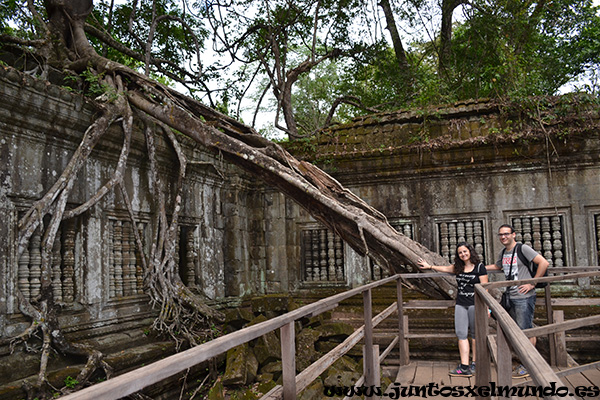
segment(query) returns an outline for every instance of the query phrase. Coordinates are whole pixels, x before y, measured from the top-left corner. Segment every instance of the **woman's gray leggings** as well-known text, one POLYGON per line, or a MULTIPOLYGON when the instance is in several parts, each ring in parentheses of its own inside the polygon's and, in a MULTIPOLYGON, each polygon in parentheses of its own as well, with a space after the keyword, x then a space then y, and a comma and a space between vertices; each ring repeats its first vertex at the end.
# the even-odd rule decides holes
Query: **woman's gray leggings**
POLYGON ((469 329, 471 334, 472 339, 475 339, 475 306, 473 305, 468 307, 459 305, 455 305, 455 329, 456 335, 459 340, 464 340, 468 338, 469 329))

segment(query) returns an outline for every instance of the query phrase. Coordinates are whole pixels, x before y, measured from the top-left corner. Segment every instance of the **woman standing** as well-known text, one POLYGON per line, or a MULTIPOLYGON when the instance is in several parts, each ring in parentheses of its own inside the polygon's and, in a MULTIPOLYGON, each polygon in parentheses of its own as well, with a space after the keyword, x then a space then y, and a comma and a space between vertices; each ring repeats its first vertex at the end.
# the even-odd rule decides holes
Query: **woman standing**
POLYGON ((458 340, 458 344, 460 356, 460 363, 457 368, 448 373, 452 376, 472 376, 475 371, 475 357, 476 353, 475 344, 475 317, 474 294, 474 285, 477 283, 488 283, 487 271, 484 265, 480 261, 472 245, 465 242, 460 242, 457 246, 455 254, 454 265, 444 266, 433 266, 422 259, 417 260, 420 268, 427 269, 432 269, 441 272, 452 273, 456 275, 458 291, 455 308, 455 330, 458 340), (472 344, 473 362, 469 364, 469 358, 470 348, 468 338, 469 330, 471 334, 472 344))

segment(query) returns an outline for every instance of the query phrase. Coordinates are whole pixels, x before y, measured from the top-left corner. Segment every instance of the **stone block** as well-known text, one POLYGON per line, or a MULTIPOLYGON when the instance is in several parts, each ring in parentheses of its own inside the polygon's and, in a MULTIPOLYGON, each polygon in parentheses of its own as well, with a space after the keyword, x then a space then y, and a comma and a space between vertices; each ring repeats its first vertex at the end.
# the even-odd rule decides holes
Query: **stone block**
POLYGON ((231 349, 227 352, 226 370, 223 376, 223 384, 227 386, 232 385, 242 385, 246 384, 247 374, 247 366, 249 347, 248 342, 231 349))
POLYGON ((241 329, 254 319, 255 317, 251 310, 248 308, 237 308, 227 312, 225 316, 225 320, 224 325, 228 331, 233 331, 241 329))
POLYGON ((331 322, 320 325, 314 329, 319 333, 321 339, 327 340, 336 339, 341 339, 341 341, 350 335, 354 332, 354 328, 350 325, 346 323, 338 322, 331 322))
POLYGON ((304 329, 297 335, 296 344, 297 353, 296 354, 296 367, 297 371, 301 371, 305 369, 319 358, 320 354, 316 349, 315 344, 320 337, 320 333, 314 329, 308 328, 309 329, 304 329))
POLYGON ((264 365, 270 362, 280 360, 281 358, 281 346, 280 341, 275 332, 270 332, 257 339, 254 348, 254 353, 260 365, 264 365))
POLYGON ((309 400, 326 398, 324 395, 324 387, 323 383, 321 379, 317 379, 309 385, 298 395, 297 400, 309 400))
POLYGON ((252 310, 255 314, 260 314, 258 313, 266 314, 269 312, 284 313, 289 311, 292 300, 290 296, 286 295, 276 294, 256 297, 251 300, 252 310))
POLYGON ((263 366, 259 369, 259 375, 262 375, 269 374, 273 376, 273 381, 276 381, 281 377, 282 373, 282 363, 279 359, 278 361, 271 362, 263 366))
POLYGON ((249 347, 246 357, 246 383, 249 384, 255 381, 258 371, 259 367, 259 363, 255 354, 253 350, 249 347))

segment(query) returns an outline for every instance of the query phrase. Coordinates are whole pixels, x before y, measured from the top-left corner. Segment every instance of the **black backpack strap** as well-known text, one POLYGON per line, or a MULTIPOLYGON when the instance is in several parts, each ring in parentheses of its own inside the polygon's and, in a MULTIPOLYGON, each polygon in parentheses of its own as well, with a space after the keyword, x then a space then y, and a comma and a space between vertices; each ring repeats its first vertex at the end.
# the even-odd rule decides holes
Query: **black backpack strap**
POLYGON ((522 252, 522 243, 517 243, 516 245, 517 255, 518 257, 521 261, 527 268, 530 273, 531 278, 534 278, 534 273, 531 266, 531 262, 526 259, 526 258, 522 252))
MULTIPOLYGON (((509 272, 509 274, 507 278, 508 280, 508 277, 512 276, 512 264, 514 257, 514 250, 513 250, 509 272)), ((501 264, 502 266, 502 262, 505 252, 505 247, 502 251, 500 259, 501 264)), ((506 277, 506 274, 505 275, 506 277)))

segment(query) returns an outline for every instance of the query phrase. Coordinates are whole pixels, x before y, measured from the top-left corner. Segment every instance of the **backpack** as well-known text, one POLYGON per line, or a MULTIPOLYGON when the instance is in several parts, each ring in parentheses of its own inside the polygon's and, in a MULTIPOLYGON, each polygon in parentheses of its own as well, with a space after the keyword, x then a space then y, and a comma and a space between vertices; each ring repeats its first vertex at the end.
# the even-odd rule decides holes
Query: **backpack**
MULTIPOLYGON (((533 262, 530 263, 523 254, 521 249, 522 245, 521 243, 516 243, 517 256, 521 261, 528 269, 532 278, 535 277, 538 268, 538 264, 533 262)), ((536 284, 535 288, 544 288, 549 284, 546 282, 541 282, 536 284)), ((548 271, 546 270, 543 276, 548 276, 548 271)))

